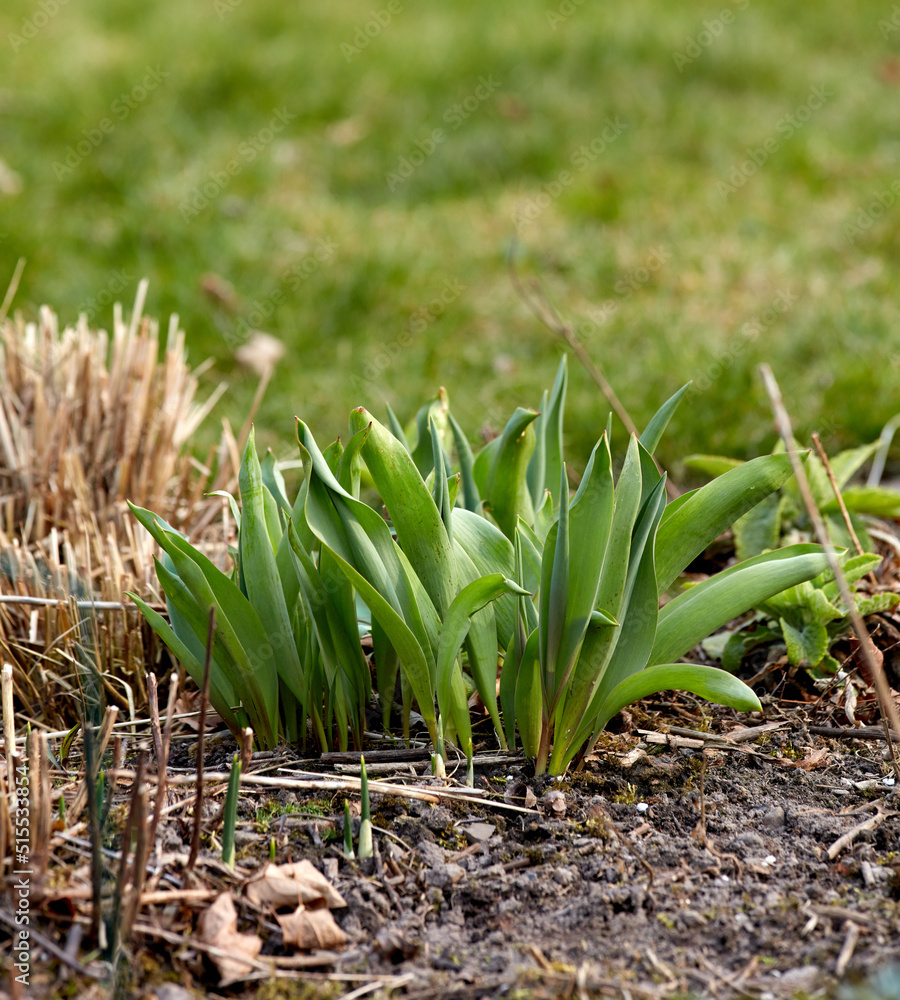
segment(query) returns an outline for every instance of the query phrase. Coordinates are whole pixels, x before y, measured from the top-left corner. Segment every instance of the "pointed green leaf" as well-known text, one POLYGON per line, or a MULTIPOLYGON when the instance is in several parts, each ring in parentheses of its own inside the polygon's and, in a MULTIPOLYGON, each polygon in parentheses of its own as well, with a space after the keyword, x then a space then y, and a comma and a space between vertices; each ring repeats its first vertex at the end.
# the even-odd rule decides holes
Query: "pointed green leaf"
POLYGON ((453 436, 458 459, 460 464, 460 470, 463 501, 463 506, 468 510, 476 513, 480 511, 481 501, 474 475, 474 456, 466 436, 450 412, 448 410, 447 417, 453 436))
POLYGON ((671 661, 683 655, 702 639, 727 622, 787 588, 817 575, 827 566, 827 557, 819 546, 800 543, 740 563, 691 588, 664 606, 660 612, 656 638, 649 663, 671 661))
POLYGON ((761 711, 761 706, 757 697, 749 687, 731 674, 721 669, 701 665, 672 663, 650 666, 626 678, 611 692, 597 721, 602 729, 619 711, 642 698, 667 690, 684 690, 717 704, 722 704, 742 712, 761 711))
POLYGON ((518 670, 515 693, 515 714, 523 749, 527 757, 534 759, 538 756, 542 724, 542 692, 539 650, 538 631, 534 630, 528 638, 518 670))
POLYGON ((439 511, 411 457, 392 434, 363 408, 357 408, 351 414, 351 427, 357 431, 370 424, 371 429, 362 450, 362 455, 386 506, 397 533, 397 540, 440 615, 445 614, 457 591, 451 545, 439 511))
POLYGON ((649 423, 640 437, 640 442, 652 456, 674 413, 691 384, 690 381, 680 389, 661 406, 649 423))
POLYGON ((768 455, 753 460, 722 475, 699 490, 672 515, 661 522, 657 537, 657 571, 660 593, 665 592, 676 578, 706 547, 738 518, 783 484, 793 473, 788 455, 768 455))
MULTIPOLYGON (((459 651, 469 630, 473 616, 491 602, 505 593, 523 593, 522 589, 514 581, 506 579, 498 573, 476 580, 466 585, 453 601, 443 623, 437 660, 437 686, 438 704, 442 715, 452 720, 460 739, 462 748, 469 760, 472 755, 472 737, 468 705, 458 660, 459 651)), ((496 683, 496 650, 495 646, 494 665, 494 683, 496 683)))
POLYGON ((535 434, 533 424, 539 415, 535 411, 518 408, 506 426, 491 454, 490 464, 481 493, 485 510, 490 512, 505 535, 512 538, 519 515, 530 524, 535 516, 527 481, 527 465, 535 445, 535 434))

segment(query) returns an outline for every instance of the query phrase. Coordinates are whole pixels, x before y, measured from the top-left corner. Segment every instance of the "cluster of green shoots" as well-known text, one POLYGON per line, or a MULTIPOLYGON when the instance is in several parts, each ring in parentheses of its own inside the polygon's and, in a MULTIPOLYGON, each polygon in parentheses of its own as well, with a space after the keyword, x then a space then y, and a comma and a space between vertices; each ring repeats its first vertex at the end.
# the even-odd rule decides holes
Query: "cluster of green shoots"
POLYGON ((362 746, 366 709, 377 695, 388 731, 396 696, 406 739, 413 704, 427 727, 439 774, 452 742, 472 764, 473 744, 469 699, 476 692, 491 718, 499 747, 521 745, 539 772, 561 773, 595 742, 612 717, 635 700, 664 690, 681 689, 742 711, 759 710, 756 694, 734 676, 715 667, 677 662, 699 642, 739 614, 826 570, 826 557, 818 545, 796 544, 744 560, 659 605, 680 574, 718 535, 786 482, 792 473, 788 455, 762 456, 671 502, 652 455, 687 386, 663 405, 640 436, 631 436, 619 475, 613 476, 609 424, 595 446, 573 494, 562 448, 567 369, 563 359, 553 389, 545 393, 540 410, 517 409, 501 433, 475 454, 442 393, 420 410, 408 436, 391 410, 387 427, 362 407, 351 411, 348 439, 320 449, 306 424, 296 423, 303 478, 292 499, 271 453, 260 463, 251 433, 240 469, 240 500, 228 497, 239 529, 232 573, 224 573, 182 535, 149 510, 131 509, 163 550, 155 568, 168 604, 168 620, 135 597, 150 624, 198 683, 202 682, 209 608, 216 609, 209 682, 210 701, 235 734, 249 724, 264 747, 313 737, 321 748, 362 746), (378 509, 361 499, 362 481, 378 492, 378 509))

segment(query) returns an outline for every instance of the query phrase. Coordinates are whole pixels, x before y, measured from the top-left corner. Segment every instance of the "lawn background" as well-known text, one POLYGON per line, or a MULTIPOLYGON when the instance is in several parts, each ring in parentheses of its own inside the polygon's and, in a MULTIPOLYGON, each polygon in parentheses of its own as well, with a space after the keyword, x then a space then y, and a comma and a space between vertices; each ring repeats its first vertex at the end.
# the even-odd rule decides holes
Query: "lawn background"
MULTIPOLYGON (((113 297, 130 307, 139 278, 150 278, 149 314, 180 313, 193 361, 216 357, 210 387, 224 371, 232 384, 223 411, 240 424, 256 383, 232 358, 246 328, 257 326, 282 339, 288 348, 256 419, 263 442, 292 455, 293 414, 302 415, 323 443, 345 430, 348 409, 360 403, 381 414, 387 398, 404 420, 442 384, 472 438, 486 421, 498 428, 517 404, 537 405, 563 350, 523 307, 510 283, 506 260, 519 216, 522 270, 540 277, 550 298, 575 327, 639 425, 688 378, 698 383, 659 452, 669 466, 693 450, 755 455, 775 440, 756 365, 770 361, 801 430, 821 429, 829 449, 871 439, 900 407, 897 272, 900 241, 900 148, 900 5, 780 2, 774 0, 486 5, 465 0, 283 3, 272 0, 162 0, 141 6, 118 0, 6 0, 0 13, 0 158, 0 282, 5 286, 19 256, 28 264, 14 305, 31 318, 47 302, 69 323, 86 310, 93 325, 110 326, 113 297), (407 179, 391 177, 436 130, 445 136, 407 179), (203 290, 208 273, 230 282, 238 299, 231 311, 203 290), (758 168, 747 157, 768 141, 775 146, 758 168), (277 134, 264 132, 278 111, 286 124, 277 134), (190 200, 206 184, 210 204, 190 200), (593 159, 576 155, 596 139, 593 159)), ((579 366, 573 364, 567 420, 570 454, 583 459, 605 422, 608 406, 579 366)))

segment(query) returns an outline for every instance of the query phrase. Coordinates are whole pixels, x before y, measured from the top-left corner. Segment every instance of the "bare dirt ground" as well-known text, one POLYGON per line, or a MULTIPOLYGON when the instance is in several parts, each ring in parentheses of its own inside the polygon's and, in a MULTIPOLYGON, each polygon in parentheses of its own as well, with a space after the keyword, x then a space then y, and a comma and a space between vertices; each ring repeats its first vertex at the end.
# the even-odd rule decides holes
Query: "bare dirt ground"
MULTIPOLYGON (((184 867, 191 829, 187 810, 172 809, 160 831, 168 858, 146 889, 174 894, 143 906, 119 973, 119 996, 182 1000, 189 996, 326 997, 718 997, 833 997, 838 983, 865 979, 880 969, 887 985, 865 997, 900 997, 900 976, 884 971, 900 960, 900 808, 883 740, 817 736, 804 709, 772 712, 773 721, 743 720, 682 701, 658 713, 649 705, 625 719, 630 732, 608 736, 581 772, 558 780, 535 777, 520 757, 493 758, 475 768, 478 799, 429 802, 392 794, 372 795, 376 856, 361 862, 343 857, 343 791, 244 786, 236 872, 232 875, 219 863, 215 842, 207 842, 192 872, 184 867), (347 941, 338 948, 289 948, 274 906, 251 902, 244 882, 271 857, 279 862, 311 860, 348 904, 330 911, 347 941), (235 905, 239 932, 261 938, 261 952, 230 985, 199 918, 217 892, 227 893, 235 905), (271 979, 270 956, 289 979, 271 979)), ((36 913, 36 926, 63 948, 87 905, 75 890, 86 878, 75 859, 36 913)), ((110 985, 83 979, 45 953, 24 996, 111 996, 110 985)), ((409 762, 387 761, 377 751, 366 755, 376 779, 441 790, 448 782, 430 786, 423 752, 408 754, 409 762)), ((252 770, 327 778, 354 765, 337 755, 314 764, 257 755, 252 770)), ((235 748, 225 743, 207 753, 206 768, 222 768, 235 748)), ((173 760, 172 777, 191 764, 186 749, 173 760)), ((171 791, 173 803, 189 797, 189 786, 171 791)), ((203 812, 213 817, 219 805, 212 793, 203 812)))

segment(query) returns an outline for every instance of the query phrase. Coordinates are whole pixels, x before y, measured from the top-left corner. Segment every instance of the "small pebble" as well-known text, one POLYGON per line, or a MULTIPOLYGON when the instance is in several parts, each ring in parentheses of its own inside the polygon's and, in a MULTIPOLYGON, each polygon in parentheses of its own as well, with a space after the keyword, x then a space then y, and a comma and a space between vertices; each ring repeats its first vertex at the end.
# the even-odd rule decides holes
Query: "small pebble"
POLYGON ((636 810, 640 813, 648 812, 649 806, 646 802, 639 802, 636 806, 636 810))

